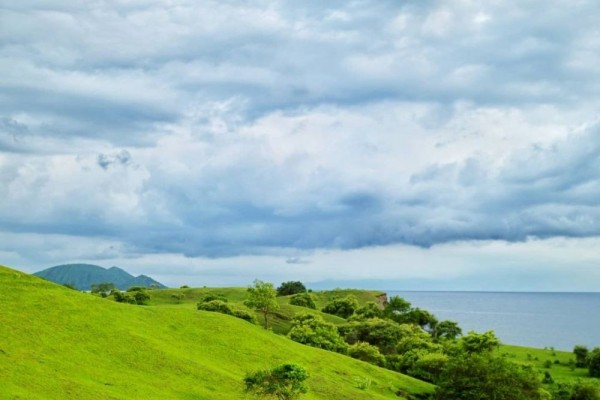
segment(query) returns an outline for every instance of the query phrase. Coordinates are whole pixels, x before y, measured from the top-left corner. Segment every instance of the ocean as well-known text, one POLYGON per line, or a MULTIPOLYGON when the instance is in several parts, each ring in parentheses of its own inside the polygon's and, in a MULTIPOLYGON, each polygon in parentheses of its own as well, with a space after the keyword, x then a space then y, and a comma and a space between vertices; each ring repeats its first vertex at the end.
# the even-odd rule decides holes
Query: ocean
POLYGON ((411 302, 413 306, 428 310, 440 320, 453 320, 459 323, 464 333, 473 330, 479 332, 493 330, 503 343, 539 348, 552 347, 558 350, 572 351, 575 345, 585 345, 591 348, 600 346, 600 293, 564 293, 484 292, 396 291, 387 291, 388 297, 399 296, 411 302))

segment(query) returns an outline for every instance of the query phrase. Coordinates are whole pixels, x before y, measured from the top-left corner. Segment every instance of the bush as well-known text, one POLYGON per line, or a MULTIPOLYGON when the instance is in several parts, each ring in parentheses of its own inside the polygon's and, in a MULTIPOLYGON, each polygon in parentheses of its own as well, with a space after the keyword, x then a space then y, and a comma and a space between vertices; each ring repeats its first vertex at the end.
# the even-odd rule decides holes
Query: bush
POLYGON ((290 304, 293 305, 304 307, 312 309, 316 309, 316 306, 311 294, 307 293, 299 293, 301 294, 296 294, 291 297, 290 300, 290 304))
POLYGON ((374 302, 369 302, 363 306, 357 309, 354 316, 356 318, 363 319, 380 318, 383 316, 383 312, 378 305, 374 302))
POLYGON ((587 381, 578 381, 573 387, 572 393, 570 399, 571 400, 600 400, 600 389, 597 384, 587 381))
POLYGON ((258 323, 254 314, 250 312, 245 310, 235 309, 232 315, 238 318, 245 320, 254 324, 258 323))
POLYGON ((307 291, 305 286, 299 281, 287 281, 289 282, 284 282, 276 289, 277 293, 277 296, 283 296, 296 294, 303 293, 307 291))
MULTIPOLYGON (((391 354, 396 352, 396 347, 399 341, 407 335, 412 334, 412 328, 398 324, 390 320, 385 320, 377 318, 363 320, 356 320, 351 322, 347 325, 340 328, 340 332, 344 337, 346 342, 353 344, 359 342, 366 342, 379 348, 381 353, 386 354, 391 354)), ((414 327, 421 332, 420 328, 414 327)), ((423 334, 428 337, 424 332, 423 334)))
POLYGON ((111 293, 117 302, 133 304, 142 305, 146 305, 150 297, 145 291, 123 292, 114 289, 111 293))
POLYGON ((346 296, 348 297, 334 299, 325 306, 322 310, 322 312, 339 316, 343 318, 349 318, 355 311, 358 307, 358 303, 357 299, 353 296, 346 296))
POLYGON ((587 367, 587 357, 589 353, 589 349, 585 346, 577 345, 576 347, 575 345, 573 352, 575 356, 576 360, 575 362, 575 366, 579 368, 583 368, 587 367))
POLYGON ((595 348, 594 350, 589 353, 586 359, 589 372, 589 375, 593 377, 600 377, 600 348, 595 348))
POLYGON ((438 380, 435 395, 437 400, 541 400, 547 398, 547 393, 542 390, 540 381, 532 369, 517 365, 500 357, 493 357, 488 354, 463 354, 449 360, 438 380))
POLYGON ((199 300, 202 302, 209 302, 215 300, 219 300, 219 301, 227 303, 229 301, 228 300, 224 295, 220 294, 208 294, 206 295, 199 300))
POLYGON ((308 389, 304 383, 309 376, 306 370, 302 367, 295 364, 284 364, 269 370, 262 370, 246 375, 244 381, 247 392, 253 393, 262 398, 266 396, 275 398, 281 400, 290 400, 298 398, 302 393, 307 393, 308 389))
POLYGON ((227 303, 220 300, 211 300, 207 302, 202 302, 198 303, 197 308, 199 310, 214 312, 217 312, 229 315, 233 315, 233 312, 231 308, 227 303))
POLYGON ((330 323, 326 322, 319 316, 308 314, 299 314, 292 319, 292 327, 287 336, 297 342, 311 346, 341 353, 346 353, 348 345, 343 340, 338 331, 336 326, 330 323))
POLYGON ((377 347, 364 342, 358 342, 348 348, 348 354, 353 358, 373 364, 380 366, 385 366, 385 360, 384 356, 380 353, 377 347))

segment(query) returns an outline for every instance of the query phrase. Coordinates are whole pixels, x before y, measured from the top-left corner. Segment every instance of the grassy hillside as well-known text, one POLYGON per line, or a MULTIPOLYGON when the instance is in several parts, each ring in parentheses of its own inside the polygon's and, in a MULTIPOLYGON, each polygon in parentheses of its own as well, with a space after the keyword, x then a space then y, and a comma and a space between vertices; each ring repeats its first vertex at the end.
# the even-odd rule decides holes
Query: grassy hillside
MULTIPOLYGON (((318 311, 334 298, 354 295, 362 306, 366 303, 379 301, 379 297, 386 294, 382 292, 348 289, 342 290, 311 292, 318 310, 313 310, 288 304, 291 296, 276 297, 281 309, 276 311, 270 322, 272 328, 276 333, 285 334, 290 330, 290 321, 296 313, 303 312, 320 315, 326 321, 339 325, 348 322, 342 318, 318 311)), ((207 295, 214 295, 227 298, 229 303, 242 305, 246 297, 246 288, 232 287, 228 288, 190 288, 155 290, 151 292, 150 305, 166 305, 179 306, 185 308, 195 308, 200 299, 207 295), (176 300, 172 295, 183 295, 176 300)), ((257 313, 257 318, 262 322, 262 314, 257 313)))
POLYGON ((408 377, 336 354, 301 345, 241 320, 220 314, 197 311, 188 304, 177 306, 138 306, 118 303, 74 291, 4 267, 0 267, 0 397, 4 399, 220 399, 244 399, 242 379, 247 372, 285 362, 293 362, 305 366, 311 375, 308 383, 310 390, 305 399, 398 399, 397 391, 415 394, 432 391, 432 386, 408 377), (371 378, 372 384, 368 390, 359 389, 358 381, 371 378))
POLYGON ((549 372, 557 383, 573 382, 579 379, 589 379, 597 382, 597 379, 589 376, 587 368, 574 368, 574 362, 575 358, 572 352, 568 352, 549 349, 539 349, 526 347, 507 345, 502 345, 498 352, 516 363, 532 365, 539 371, 541 376, 545 371, 549 372))

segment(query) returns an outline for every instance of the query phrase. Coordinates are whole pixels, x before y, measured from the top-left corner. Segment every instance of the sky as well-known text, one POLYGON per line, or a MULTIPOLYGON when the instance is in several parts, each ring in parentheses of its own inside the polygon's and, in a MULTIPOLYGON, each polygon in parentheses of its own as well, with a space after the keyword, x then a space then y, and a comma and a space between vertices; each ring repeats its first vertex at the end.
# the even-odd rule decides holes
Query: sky
POLYGON ((550 1, 373 1, 24 0, 0 3, 0 263, 31 273, 62 263, 85 262, 150 275, 168 285, 248 285, 256 278, 278 283, 287 280, 383 289, 424 290, 597 291, 600 284, 600 4, 596 0, 550 1))

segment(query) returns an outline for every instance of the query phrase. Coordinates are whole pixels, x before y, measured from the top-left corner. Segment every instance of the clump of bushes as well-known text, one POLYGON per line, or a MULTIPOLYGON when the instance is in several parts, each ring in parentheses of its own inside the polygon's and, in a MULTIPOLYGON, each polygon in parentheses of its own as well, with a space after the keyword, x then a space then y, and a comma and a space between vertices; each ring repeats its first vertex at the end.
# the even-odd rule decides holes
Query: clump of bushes
POLYGON ((197 304, 197 309, 200 310, 214 312, 218 312, 224 314, 233 316, 255 324, 257 322, 254 314, 246 310, 241 309, 230 306, 227 302, 219 299, 214 299, 214 296, 206 296, 203 300, 197 304))
POLYGON ((357 300, 355 296, 350 295, 343 298, 336 298, 329 302, 321 311, 325 313, 336 315, 346 319, 353 315, 356 310, 357 310, 359 305, 357 300))
POLYGON ((307 293, 301 293, 293 295, 290 299, 290 304, 293 305, 304 307, 312 309, 316 309, 316 305, 311 294, 307 293))
POLYGON ((111 292, 111 294, 117 302, 124 303, 142 305, 146 305, 150 299, 150 295, 146 291, 144 288, 138 287, 131 287, 125 292, 121 292, 120 290, 116 289, 111 292))
POLYGON ((272 369, 262 370, 247 374, 244 379, 246 391, 254 394, 261 398, 272 397, 281 400, 290 400, 297 399, 300 395, 308 392, 308 388, 304 382, 309 376, 308 372, 301 366, 289 363, 283 364, 272 369))
POLYGON ((303 283, 299 281, 289 281, 287 282, 283 282, 276 290, 278 296, 283 296, 296 294, 301 293, 305 293, 307 290, 303 283))

